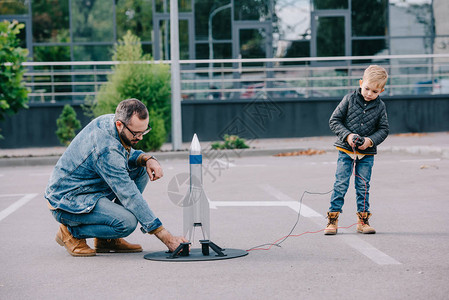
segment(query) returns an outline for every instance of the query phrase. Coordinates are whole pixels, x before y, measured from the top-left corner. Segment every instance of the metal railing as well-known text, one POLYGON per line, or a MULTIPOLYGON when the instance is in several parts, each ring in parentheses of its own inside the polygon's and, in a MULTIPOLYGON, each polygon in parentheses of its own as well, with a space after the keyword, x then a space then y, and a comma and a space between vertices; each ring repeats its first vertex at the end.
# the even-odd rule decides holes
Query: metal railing
MULTIPOLYGON (((406 55, 339 57, 276 59, 243 59, 181 60, 181 91, 183 99, 201 100, 212 99, 247 99, 270 96, 275 99, 331 97, 342 96, 357 87, 364 70, 369 64, 378 64, 384 66, 390 75, 386 88, 386 95, 445 94, 449 94, 449 54, 436 54, 432 55, 406 55)), ((26 85, 32 89, 29 97, 31 102, 54 102, 63 101, 82 102, 88 97, 94 97, 120 62, 113 61, 99 62, 28 62, 23 64, 29 69, 25 74, 26 85)), ((141 63, 163 63, 170 64, 170 61, 149 61, 141 63)))

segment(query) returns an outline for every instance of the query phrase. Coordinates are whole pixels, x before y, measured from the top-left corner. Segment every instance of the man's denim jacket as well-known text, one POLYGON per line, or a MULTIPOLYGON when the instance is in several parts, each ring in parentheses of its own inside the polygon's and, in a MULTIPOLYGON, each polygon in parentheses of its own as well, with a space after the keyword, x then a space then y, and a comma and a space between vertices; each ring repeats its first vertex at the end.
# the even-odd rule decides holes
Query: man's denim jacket
POLYGON ((100 116, 90 122, 74 139, 56 164, 46 189, 45 197, 53 208, 63 210, 74 214, 89 213, 94 207, 100 198, 115 194, 125 208, 132 212, 142 226, 141 230, 145 233, 153 231, 162 225, 160 221, 153 213, 133 180, 129 177, 129 172, 143 167, 137 165, 137 158, 145 152, 132 149, 129 153, 121 143, 114 121, 114 114, 100 116))

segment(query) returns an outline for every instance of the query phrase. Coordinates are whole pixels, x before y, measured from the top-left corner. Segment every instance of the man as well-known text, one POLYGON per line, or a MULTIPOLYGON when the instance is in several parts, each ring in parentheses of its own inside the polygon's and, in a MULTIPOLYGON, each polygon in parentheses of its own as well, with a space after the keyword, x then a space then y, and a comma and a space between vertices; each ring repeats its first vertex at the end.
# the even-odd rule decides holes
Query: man
POLYGON ((103 115, 93 120, 78 134, 58 161, 48 183, 45 194, 50 209, 56 220, 61 224, 56 236, 57 243, 65 247, 72 256, 93 256, 97 253, 110 252, 142 252, 142 246, 128 243, 122 238, 131 234, 139 222, 143 233, 155 234, 172 252, 182 242, 188 242, 184 238, 171 235, 162 225, 161 221, 156 217, 142 196, 148 180, 157 180, 163 176, 162 168, 153 156, 132 148, 150 131, 148 110, 143 103, 136 99, 130 99, 120 102, 114 115, 103 115), (85 238, 94 238, 95 249, 91 249, 86 242, 85 238))

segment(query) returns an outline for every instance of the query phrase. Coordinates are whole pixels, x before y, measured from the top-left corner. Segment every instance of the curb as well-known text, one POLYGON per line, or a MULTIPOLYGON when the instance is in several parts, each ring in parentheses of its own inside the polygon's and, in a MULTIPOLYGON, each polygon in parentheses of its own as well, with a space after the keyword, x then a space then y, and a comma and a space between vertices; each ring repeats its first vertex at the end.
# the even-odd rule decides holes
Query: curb
MULTIPOLYGON (((203 152, 204 159, 227 158, 225 157, 234 158, 246 157, 265 156, 270 156, 285 152, 303 151, 308 149, 302 148, 289 148, 285 149, 243 149, 221 150, 212 150, 203 152)), ((61 155, 55 155, 51 156, 32 156, 22 157, 0 158, 0 167, 10 167, 33 166, 55 165, 59 159, 61 155)), ((158 160, 181 159, 187 160, 190 152, 186 151, 179 151, 155 152, 154 155, 158 160)), ((322 149, 328 151, 333 151, 336 149, 322 149)))
MULTIPOLYGON (((297 148, 263 149, 243 149, 221 150, 212 150, 203 152, 204 159, 235 158, 265 156, 272 156, 280 153, 300 151, 304 151, 310 148, 297 148)), ((61 155, 53 155, 51 156, 34 156, 20 157, 0 158, 0 167, 42 166, 55 165, 59 159, 61 155)), ((406 153, 418 155, 432 155, 446 159, 449 159, 449 148, 445 148, 426 146, 413 146, 407 147, 389 146, 391 147, 379 148, 380 152, 402 153, 406 153)), ((187 150, 183 151, 174 151, 158 152, 154 153, 158 160, 181 159, 188 159, 189 152, 187 150)), ((322 150, 328 152, 333 152, 337 150, 333 147, 319 147, 313 149, 322 150)))
POLYGON ((55 165, 58 160, 60 156, 39 156, 35 157, 21 157, 1 158, 0 161, 0 167, 13 167, 32 166, 55 165))
POLYGON ((390 146, 392 147, 382 148, 381 147, 381 151, 389 152, 394 153, 399 153, 403 152, 416 155, 431 155, 445 159, 449 159, 449 148, 445 147, 445 148, 430 146, 412 146, 406 147, 390 146))

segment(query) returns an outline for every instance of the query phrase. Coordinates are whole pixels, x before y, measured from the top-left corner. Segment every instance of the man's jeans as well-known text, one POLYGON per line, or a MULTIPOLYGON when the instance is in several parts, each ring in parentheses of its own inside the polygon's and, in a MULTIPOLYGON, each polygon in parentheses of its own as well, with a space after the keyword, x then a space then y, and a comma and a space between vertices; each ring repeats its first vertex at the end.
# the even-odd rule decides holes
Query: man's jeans
MULTIPOLYGON (((123 207, 118 199, 112 200, 116 196, 112 193, 107 197, 100 198, 93 210, 88 213, 80 214, 73 214, 58 209, 51 212, 57 221, 67 226, 72 235, 76 238, 82 239, 95 237, 105 239, 113 239, 125 237, 129 235, 136 229, 137 223, 137 219, 130 211, 123 207)), ((145 168, 137 168, 129 173, 130 177, 136 184, 142 194, 148 182, 149 178, 145 168)))
POLYGON ((356 192, 357 208, 357 212, 369 212, 369 192, 371 173, 374 162, 374 155, 366 155, 361 159, 356 159, 355 161, 347 154, 339 150, 338 155, 336 177, 333 193, 331 199, 331 205, 329 209, 330 212, 342 212, 342 208, 344 203, 344 198, 349 186, 350 178, 353 171, 353 164, 355 164, 355 178, 354 180, 356 192))

